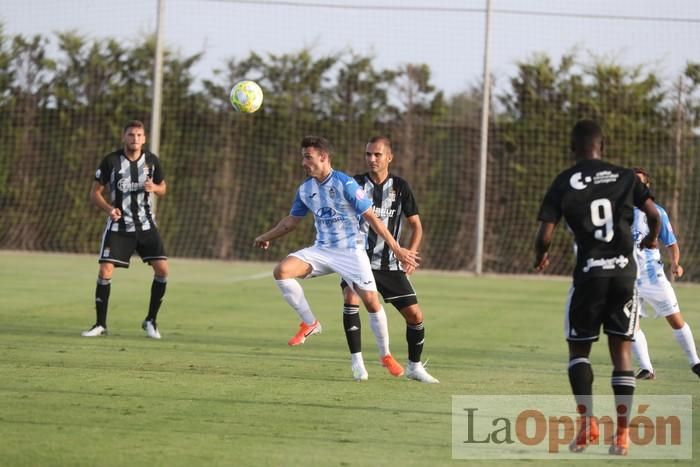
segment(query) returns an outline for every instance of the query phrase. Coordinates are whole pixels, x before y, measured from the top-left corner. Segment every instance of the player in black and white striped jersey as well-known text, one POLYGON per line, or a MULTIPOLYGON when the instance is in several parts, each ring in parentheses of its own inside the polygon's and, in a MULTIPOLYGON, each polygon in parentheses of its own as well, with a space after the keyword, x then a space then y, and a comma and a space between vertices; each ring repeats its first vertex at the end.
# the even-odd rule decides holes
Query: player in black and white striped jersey
MULTIPOLYGON (((407 249, 417 251, 422 238, 422 227, 416 202, 409 184, 403 179, 390 173, 389 166, 393 159, 391 141, 385 136, 374 136, 367 143, 365 156, 368 172, 354 176, 373 203, 374 211, 396 240, 400 239, 404 218, 412 231, 407 249)), ((406 337, 408 345, 408 365, 405 372, 406 377, 428 383, 440 382, 428 373, 421 362, 421 357, 425 335, 422 312, 418 304, 416 293, 407 276, 415 271, 415 267, 400 264, 381 237, 369 228, 367 250, 378 289, 385 301, 392 304, 402 315, 406 322, 406 337)), ((361 321, 359 315, 359 298, 343 280, 342 285, 344 296, 343 320, 347 340, 352 359, 353 377, 358 380, 366 379, 367 375, 361 351, 361 321)), ((386 320, 386 314, 370 313, 370 321, 381 355, 389 354, 389 341, 374 330, 386 320)))
POLYGON ((112 275, 115 267, 128 268, 132 254, 136 252, 153 267, 154 272, 148 314, 142 324, 148 338, 161 339, 156 322, 157 315, 165 292, 168 273, 167 256, 157 228, 153 211, 153 195, 162 196, 166 193, 165 177, 157 156, 144 149, 146 139, 144 123, 134 120, 125 125, 122 137, 124 147, 105 156, 96 172, 91 192, 91 200, 96 206, 109 215, 101 244, 99 261, 100 265, 95 295, 96 309, 96 323, 88 330, 81 333, 85 338, 107 335, 106 320, 112 275), (111 203, 106 200, 103 193, 105 188, 109 188, 111 203))

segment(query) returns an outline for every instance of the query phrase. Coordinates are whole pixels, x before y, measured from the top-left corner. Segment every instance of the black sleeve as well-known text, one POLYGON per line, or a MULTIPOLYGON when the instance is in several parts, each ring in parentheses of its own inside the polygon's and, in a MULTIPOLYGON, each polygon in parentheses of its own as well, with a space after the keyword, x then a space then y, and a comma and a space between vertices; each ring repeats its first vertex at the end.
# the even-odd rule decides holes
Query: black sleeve
POLYGON ((152 179, 155 184, 159 184, 165 180, 165 174, 160 163, 159 159, 156 155, 151 153, 150 158, 149 164, 151 164, 151 172, 150 174, 152 179))
POLYGON ((402 208, 403 212, 406 217, 410 217, 419 214, 418 206, 413 193, 408 183, 404 180, 400 179, 402 183, 401 194, 401 198, 402 208))
POLYGON ((94 180, 98 182, 102 185, 105 185, 109 183, 110 178, 112 170, 112 165, 110 162, 110 156, 106 156, 101 162, 95 174, 94 180))
POLYGON ((538 220, 543 222, 556 223, 559 221, 562 216, 561 201, 562 196, 558 187, 557 180, 550 186, 543 200, 538 215, 538 220))

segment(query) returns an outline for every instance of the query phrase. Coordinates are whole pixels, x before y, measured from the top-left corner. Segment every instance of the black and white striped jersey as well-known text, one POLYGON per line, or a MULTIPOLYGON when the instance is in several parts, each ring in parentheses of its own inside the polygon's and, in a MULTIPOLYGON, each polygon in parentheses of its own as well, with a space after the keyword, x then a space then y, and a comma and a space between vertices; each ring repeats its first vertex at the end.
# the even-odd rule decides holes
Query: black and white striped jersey
POLYGON ((145 150, 136 161, 130 161, 121 149, 105 156, 95 174, 95 181, 109 187, 112 206, 121 210, 122 216, 120 220, 115 222, 108 218, 107 225, 107 230, 124 232, 133 232, 149 230, 156 227, 155 218, 152 207, 152 194, 145 191, 144 187, 147 177, 152 178, 153 183, 159 184, 165 179, 158 157, 152 153, 145 150))
MULTIPOLYGON (((420 214, 411 188, 405 180, 391 174, 380 184, 375 184, 371 179, 368 172, 354 177, 372 202, 374 211, 396 240, 400 239, 402 224, 402 216, 409 217, 420 214)), ((399 264, 390 248, 386 245, 384 240, 369 228, 368 236, 367 251, 373 270, 401 270, 399 264)))

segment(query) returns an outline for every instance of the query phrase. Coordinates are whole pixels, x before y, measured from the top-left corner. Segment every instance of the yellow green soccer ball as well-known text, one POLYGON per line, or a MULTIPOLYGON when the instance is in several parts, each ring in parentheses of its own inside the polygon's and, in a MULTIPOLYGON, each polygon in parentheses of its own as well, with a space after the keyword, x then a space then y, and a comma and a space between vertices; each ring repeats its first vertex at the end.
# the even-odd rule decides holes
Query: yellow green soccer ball
POLYGON ((231 90, 230 95, 230 101, 234 109, 239 112, 246 113, 252 113, 258 110, 261 106, 263 99, 263 92, 259 85, 253 81, 245 80, 235 84, 231 90))

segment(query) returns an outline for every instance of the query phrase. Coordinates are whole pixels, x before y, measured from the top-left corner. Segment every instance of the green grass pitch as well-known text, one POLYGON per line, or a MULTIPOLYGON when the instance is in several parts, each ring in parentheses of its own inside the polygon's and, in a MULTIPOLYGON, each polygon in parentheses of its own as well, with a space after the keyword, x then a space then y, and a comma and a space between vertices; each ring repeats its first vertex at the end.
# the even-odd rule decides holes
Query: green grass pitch
MULTIPOLYGON (((296 315, 283 300, 271 277, 272 264, 219 262, 172 259, 167 295, 159 319, 163 340, 147 340, 139 326, 145 314, 152 272, 135 257, 129 270, 117 270, 112 283, 108 337, 87 339, 78 334, 94 322, 93 297, 97 267, 94 256, 0 252, 0 466, 191 466, 195 465, 308 466, 538 465, 539 461, 463 461, 451 459, 451 399, 452 395, 570 394, 562 332, 562 309, 569 281, 531 277, 483 277, 422 271, 413 277, 426 319, 426 342, 423 356, 440 385, 429 385, 392 377, 379 365, 376 347, 363 309, 363 351, 371 379, 362 383, 353 382, 342 325, 342 301, 336 275, 302 282, 309 301, 324 326, 323 334, 310 338, 305 345, 291 349, 286 343, 299 324, 296 315)), ((645 327, 659 379, 637 383, 638 394, 697 394, 700 382, 691 372, 668 327, 662 320, 645 320, 645 327)), ((684 316, 700 338, 700 286, 680 284, 676 287, 684 316)), ((610 394, 610 365, 605 343, 595 344, 592 356, 596 394, 610 394)), ((405 326, 398 312, 387 306, 393 354, 402 362, 406 361, 405 326)), ((694 447, 700 447, 698 401, 694 399, 694 447)), ((601 464, 583 457, 575 466, 601 464)), ((633 465, 632 461, 620 460, 615 465, 633 465)))

